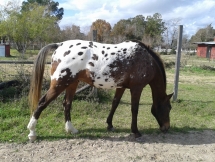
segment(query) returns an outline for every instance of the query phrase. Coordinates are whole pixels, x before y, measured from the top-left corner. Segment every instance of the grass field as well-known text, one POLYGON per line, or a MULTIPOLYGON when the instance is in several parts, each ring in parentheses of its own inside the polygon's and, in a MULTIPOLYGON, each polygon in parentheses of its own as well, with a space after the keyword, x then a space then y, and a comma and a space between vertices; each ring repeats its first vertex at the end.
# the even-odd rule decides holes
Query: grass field
MULTIPOLYGON (((106 118, 109 112, 114 91, 109 91, 101 92, 99 101, 88 100, 86 99, 83 100, 77 99, 73 102, 72 119, 74 125, 80 132, 76 135, 70 135, 65 132, 64 127, 64 119, 62 103, 62 99, 63 95, 60 96, 44 110, 39 121, 37 126, 38 140, 53 140, 71 138, 93 138, 113 136, 117 136, 121 137, 130 132, 131 115, 130 108, 130 97, 129 90, 126 91, 116 112, 113 121, 115 128, 115 132, 106 132, 106 118)), ((196 66, 190 66, 190 62, 200 61, 200 65, 208 65, 209 61, 193 57, 192 60, 187 60, 187 66, 183 66, 180 71, 178 99, 176 102, 172 102, 171 121, 171 128, 169 133, 180 132, 185 132, 193 130, 197 130, 198 131, 210 129, 215 130, 215 83, 215 71, 210 69, 204 69, 196 66)), ((28 109, 27 94, 25 93, 19 96, 11 96, 7 100, 3 100, 3 91, 0 91, 0 118, 0 142, 27 142, 28 140, 27 136, 29 132, 26 127, 30 118, 30 110, 28 109)), ((138 127, 141 133, 161 133, 158 129, 158 124, 150 112, 152 101, 150 88, 148 86, 144 88, 140 102, 138 120, 138 127)), ((172 93, 174 80, 174 68, 167 69, 167 79, 168 83, 167 88, 167 93, 172 93)), ((175 60, 170 56, 164 56, 164 60, 175 60)), ((214 63, 210 62, 210 67, 214 67, 214 63)))

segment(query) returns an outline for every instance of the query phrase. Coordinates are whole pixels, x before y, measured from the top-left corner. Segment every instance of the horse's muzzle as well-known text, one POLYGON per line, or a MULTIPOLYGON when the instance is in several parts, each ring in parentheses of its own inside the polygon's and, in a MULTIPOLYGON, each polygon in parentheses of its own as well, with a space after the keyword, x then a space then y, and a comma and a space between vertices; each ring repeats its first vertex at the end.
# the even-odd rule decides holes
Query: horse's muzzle
POLYGON ((161 128, 160 126, 160 130, 165 133, 169 130, 170 126, 170 124, 169 123, 165 123, 161 128))

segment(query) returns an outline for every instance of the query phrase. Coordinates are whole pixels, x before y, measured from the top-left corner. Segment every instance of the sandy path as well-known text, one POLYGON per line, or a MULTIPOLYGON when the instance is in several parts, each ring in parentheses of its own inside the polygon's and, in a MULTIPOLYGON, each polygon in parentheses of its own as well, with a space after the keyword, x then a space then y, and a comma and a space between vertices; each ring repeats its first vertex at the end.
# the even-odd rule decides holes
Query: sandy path
POLYGON ((121 161, 125 162, 148 161, 155 161, 159 162, 166 161, 172 162, 179 161, 206 161, 211 162, 215 161, 215 131, 208 130, 201 132, 177 133, 157 134, 143 135, 138 141, 133 138, 130 134, 125 137, 113 137, 105 139, 98 138, 93 140, 89 139, 75 139, 54 141, 52 142, 42 141, 33 143, 21 144, 0 144, 0 161, 8 162, 13 161, 17 162, 20 161, 31 161, 35 162, 44 161, 70 162, 68 161, 89 162, 117 162, 121 161))

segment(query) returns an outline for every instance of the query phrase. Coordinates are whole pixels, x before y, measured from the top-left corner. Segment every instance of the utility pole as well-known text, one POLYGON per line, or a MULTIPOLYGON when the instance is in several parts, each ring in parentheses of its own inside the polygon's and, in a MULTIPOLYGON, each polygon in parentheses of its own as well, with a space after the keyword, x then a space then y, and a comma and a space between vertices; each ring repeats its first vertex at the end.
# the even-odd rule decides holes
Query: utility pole
POLYGON ((179 25, 178 30, 177 46, 176 56, 175 69, 175 73, 174 88, 173 101, 176 101, 177 100, 178 90, 179 75, 180 65, 181 54, 182 40, 183 29, 183 25, 179 25))
MULTIPOLYGON (((97 30, 93 30, 93 41, 96 42, 97 42, 97 30)), ((97 88, 93 87, 92 93, 95 99, 97 96, 97 88)))

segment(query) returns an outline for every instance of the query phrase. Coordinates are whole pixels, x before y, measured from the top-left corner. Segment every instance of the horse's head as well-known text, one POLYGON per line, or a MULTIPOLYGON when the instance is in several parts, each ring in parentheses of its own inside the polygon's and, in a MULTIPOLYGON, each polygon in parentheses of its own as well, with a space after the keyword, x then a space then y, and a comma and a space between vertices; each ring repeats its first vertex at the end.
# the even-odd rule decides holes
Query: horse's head
POLYGON ((171 95, 167 95, 164 101, 159 104, 153 104, 151 110, 152 113, 156 119, 160 127, 160 129, 162 132, 166 132, 170 127, 170 118, 169 116, 171 108, 170 99, 171 98, 173 94, 169 94, 171 95))

